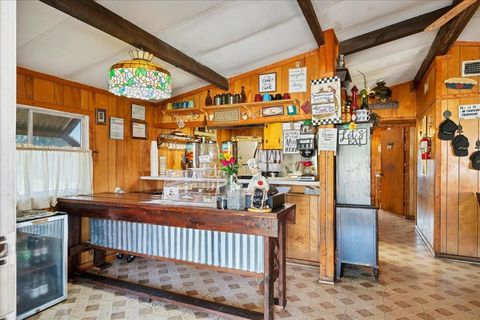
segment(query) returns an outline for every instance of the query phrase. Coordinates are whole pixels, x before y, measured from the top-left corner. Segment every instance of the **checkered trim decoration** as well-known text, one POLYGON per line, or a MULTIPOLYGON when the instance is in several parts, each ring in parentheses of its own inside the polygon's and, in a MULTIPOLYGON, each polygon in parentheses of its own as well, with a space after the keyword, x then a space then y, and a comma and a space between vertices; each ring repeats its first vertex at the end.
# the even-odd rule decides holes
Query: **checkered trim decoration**
POLYGON ((334 76, 336 77, 329 77, 318 79, 311 80, 311 85, 326 83, 334 82, 341 79, 338 78, 340 77, 334 76))
POLYGON ((336 124, 340 123, 343 121, 339 118, 334 118, 322 119, 318 119, 313 117, 312 120, 312 124, 315 126, 321 125, 336 124))

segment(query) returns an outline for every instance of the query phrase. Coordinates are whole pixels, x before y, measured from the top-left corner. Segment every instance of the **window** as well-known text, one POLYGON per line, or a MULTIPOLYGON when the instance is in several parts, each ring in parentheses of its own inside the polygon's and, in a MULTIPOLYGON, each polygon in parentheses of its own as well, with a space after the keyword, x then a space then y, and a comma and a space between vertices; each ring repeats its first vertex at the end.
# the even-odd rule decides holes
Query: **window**
POLYGON ((16 140, 17 144, 28 144, 41 147, 75 147, 84 149, 88 149, 88 117, 86 116, 37 108, 18 105, 16 115, 17 115, 16 126, 16 140))

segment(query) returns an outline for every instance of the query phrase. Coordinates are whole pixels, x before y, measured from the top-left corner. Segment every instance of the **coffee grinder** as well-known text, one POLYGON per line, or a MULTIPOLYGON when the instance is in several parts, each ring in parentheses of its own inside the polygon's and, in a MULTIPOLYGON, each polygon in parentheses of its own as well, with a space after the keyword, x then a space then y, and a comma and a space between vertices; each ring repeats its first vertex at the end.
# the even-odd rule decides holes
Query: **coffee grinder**
POLYGON ((297 179, 300 181, 313 181, 317 180, 317 173, 316 175, 317 167, 317 146, 316 135, 313 128, 311 120, 305 120, 300 130, 300 134, 297 139, 297 149, 301 156, 301 160, 297 162, 297 169, 302 173, 297 179))

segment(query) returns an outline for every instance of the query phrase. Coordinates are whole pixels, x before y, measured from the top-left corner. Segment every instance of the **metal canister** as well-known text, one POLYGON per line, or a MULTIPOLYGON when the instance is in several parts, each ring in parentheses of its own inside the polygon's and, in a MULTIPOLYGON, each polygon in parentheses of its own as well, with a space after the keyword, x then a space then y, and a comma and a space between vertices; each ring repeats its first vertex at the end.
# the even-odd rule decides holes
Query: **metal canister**
POLYGON ((234 102, 234 96, 232 94, 228 93, 227 92, 226 99, 226 104, 233 104, 234 102))
POLYGON ((218 94, 214 96, 214 105, 221 105, 221 95, 218 95, 218 94))
POLYGON ((221 95, 221 105, 227 104, 227 93, 226 95, 225 93, 221 95))

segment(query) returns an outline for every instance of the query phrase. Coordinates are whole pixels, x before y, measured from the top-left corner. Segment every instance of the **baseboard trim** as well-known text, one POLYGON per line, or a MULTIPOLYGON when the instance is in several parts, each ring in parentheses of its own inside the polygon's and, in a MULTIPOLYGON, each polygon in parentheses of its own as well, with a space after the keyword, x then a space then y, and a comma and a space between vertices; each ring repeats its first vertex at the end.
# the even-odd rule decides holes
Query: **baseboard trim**
POLYGON ((435 258, 436 256, 436 255, 431 244, 429 242, 426 237, 423 233, 418 227, 419 226, 415 225, 415 230, 416 232, 422 240, 427 248, 431 256, 435 258))
POLYGON ((480 258, 473 257, 467 256, 454 255, 441 253, 437 253, 436 256, 437 258, 441 258, 446 259, 453 260, 461 262, 466 262, 476 264, 480 264, 480 258))

